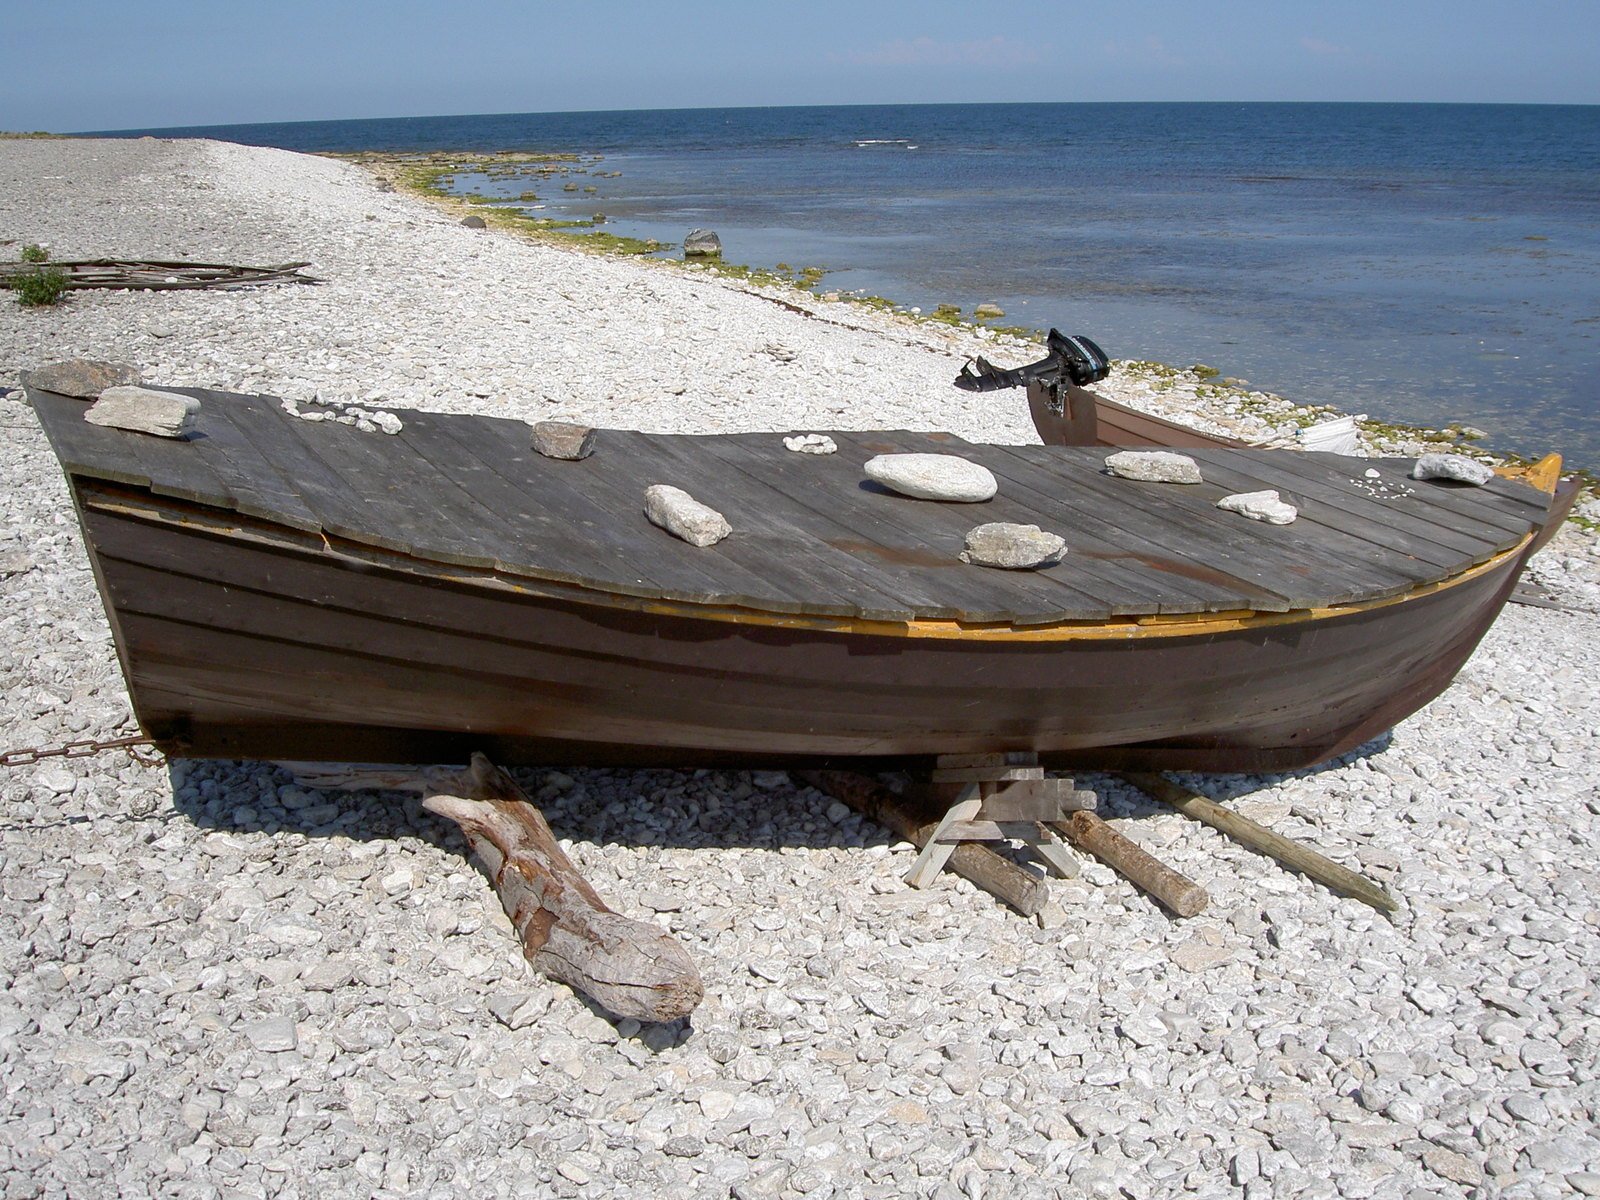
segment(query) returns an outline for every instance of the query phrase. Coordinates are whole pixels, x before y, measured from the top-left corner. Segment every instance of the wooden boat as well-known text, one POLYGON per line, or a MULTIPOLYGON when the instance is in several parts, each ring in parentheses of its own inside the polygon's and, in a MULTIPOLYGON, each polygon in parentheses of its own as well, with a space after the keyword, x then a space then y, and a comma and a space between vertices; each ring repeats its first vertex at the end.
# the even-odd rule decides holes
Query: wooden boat
POLYGON ((684 766, 921 763, 934 754, 1034 750, 1046 764, 1243 771, 1296 768, 1339 754, 1382 732, 1442 691, 1501 609, 1548 517, 1559 459, 1477 489, 1409 480, 1410 463, 1208 445, 1192 448, 1208 482, 1195 486, 1138 483, 1105 475, 1102 448, 970 445, 946 434, 835 432, 836 455, 791 454, 776 434, 665 436, 602 430, 591 458, 557 462, 532 452, 524 422, 404 411, 398 435, 298 419, 275 399, 178 388, 202 402, 195 432, 178 441, 85 423, 86 402, 32 389, 29 396, 67 475, 139 723, 174 755, 408 762, 464 761, 472 749, 506 762, 684 766), (1000 495, 976 506, 906 499, 864 482, 862 461, 886 451, 958 452, 996 473, 1000 495), (960 562, 964 533, 988 521, 1033 522, 1067 537, 1067 559, 1043 571, 1001 572, 960 562), (707 550, 687 546, 644 520, 641 493, 654 482, 675 483, 729 516, 735 533, 707 550), (1302 510, 1292 525, 1264 526, 1213 507, 1222 494, 1274 486, 1302 510))

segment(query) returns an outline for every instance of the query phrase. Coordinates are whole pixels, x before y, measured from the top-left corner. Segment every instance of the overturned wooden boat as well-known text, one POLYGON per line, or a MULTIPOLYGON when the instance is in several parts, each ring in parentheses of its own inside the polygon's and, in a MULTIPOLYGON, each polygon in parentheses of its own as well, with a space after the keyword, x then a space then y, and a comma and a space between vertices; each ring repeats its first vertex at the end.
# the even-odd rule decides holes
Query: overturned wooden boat
POLYGON ((1219 446, 1193 447, 1207 482, 1185 487, 1109 477, 1095 447, 972 445, 943 433, 833 432, 838 454, 792 454, 777 434, 669 436, 602 430, 590 457, 568 462, 539 456, 522 421, 401 410, 395 435, 298 415, 274 398, 175 388, 201 402, 194 432, 178 441, 86 423, 86 402, 30 388, 30 399, 66 472, 141 727, 172 755, 458 763, 476 749, 508 762, 695 766, 921 762, 937 754, 1035 751, 1046 764, 1246 771, 1300 767, 1341 753, 1384 731, 1442 691, 1501 609, 1549 515, 1559 459, 1477 489, 1409 479, 1411 463, 1219 446), (862 463, 879 452, 955 452, 992 470, 1001 491, 985 504, 950 504, 903 498, 864 481, 862 463), (1039 571, 992 571, 959 560, 965 533, 992 520, 1036 524, 1067 538, 1067 558, 1039 571), (644 520, 642 493, 652 483, 674 483, 728 516, 735 532, 712 548, 691 548, 644 520), (1302 514, 1289 526, 1260 525, 1214 507, 1225 493, 1277 488, 1302 514))

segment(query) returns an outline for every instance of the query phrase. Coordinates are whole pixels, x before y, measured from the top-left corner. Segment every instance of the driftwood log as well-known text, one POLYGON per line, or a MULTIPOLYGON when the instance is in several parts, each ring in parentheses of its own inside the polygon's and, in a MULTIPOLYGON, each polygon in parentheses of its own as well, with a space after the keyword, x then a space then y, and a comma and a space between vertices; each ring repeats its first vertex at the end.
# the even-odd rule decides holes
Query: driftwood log
POLYGON ((1359 900, 1382 912, 1393 913, 1399 907, 1383 887, 1341 866, 1322 855, 1157 774, 1149 773, 1125 773, 1122 778, 1153 798, 1174 808, 1193 819, 1209 825, 1248 848, 1264 854, 1338 892, 1359 900))
POLYGON ((1184 917, 1195 916, 1207 907, 1210 898, 1202 887, 1165 865, 1114 829, 1092 812, 1078 810, 1056 826, 1073 845, 1106 863, 1177 915, 1184 917))
MULTIPOLYGON (((914 801, 898 795, 870 777, 856 772, 823 770, 796 772, 797 777, 921 848, 933 835, 939 823, 914 801)), ((1046 881, 985 845, 965 842, 955 848, 946 865, 1028 918, 1037 914, 1049 894, 1046 881)))
POLYGON ((688 1016, 704 995, 703 983, 691 959, 676 938, 658 926, 614 913, 570 862, 541 813, 515 781, 480 754, 474 754, 469 771, 400 772, 368 769, 324 771, 286 763, 308 787, 377 787, 424 792, 423 808, 458 825, 485 871, 517 933, 526 957, 536 969, 588 996, 616 1017, 663 1023, 688 1016))
POLYGON ((98 259, 12 263, 0 263, 0 285, 15 277, 45 270, 56 270, 64 276, 67 290, 99 288, 138 290, 165 290, 230 289, 274 282, 317 283, 318 279, 299 273, 309 262, 299 262, 263 267, 140 260, 98 259))

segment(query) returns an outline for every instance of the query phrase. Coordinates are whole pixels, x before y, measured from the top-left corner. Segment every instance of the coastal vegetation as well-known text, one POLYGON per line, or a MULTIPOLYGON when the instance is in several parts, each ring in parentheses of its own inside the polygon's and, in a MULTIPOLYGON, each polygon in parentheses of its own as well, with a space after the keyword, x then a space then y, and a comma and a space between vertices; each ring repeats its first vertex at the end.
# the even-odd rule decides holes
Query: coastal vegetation
POLYGON ((32 263, 41 263, 47 260, 49 256, 48 251, 38 244, 29 243, 22 247, 20 254, 22 261, 32 263))
POLYGON ((60 301, 67 289, 67 275, 60 270, 52 267, 39 267, 33 270, 18 273, 9 277, 8 286, 16 295, 19 304, 24 307, 45 307, 54 305, 60 301))

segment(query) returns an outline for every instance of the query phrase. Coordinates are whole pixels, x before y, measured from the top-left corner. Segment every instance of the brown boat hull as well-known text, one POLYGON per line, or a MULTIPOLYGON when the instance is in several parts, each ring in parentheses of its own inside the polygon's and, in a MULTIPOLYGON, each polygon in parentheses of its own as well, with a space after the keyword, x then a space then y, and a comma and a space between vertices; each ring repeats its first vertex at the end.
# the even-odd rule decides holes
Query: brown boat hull
POLYGON ((374 761, 462 761, 475 748, 510 762, 634 766, 807 765, 918 760, 940 753, 1033 750, 1056 765, 1223 771, 1283 770, 1314 764, 1382 732, 1442 691, 1499 612, 1526 559, 1525 547, 1405 599, 1317 612, 1163 622, 974 637, 928 628, 837 624, 722 611, 707 618, 677 606, 528 588, 490 574, 441 568, 257 526, 228 513, 182 519, 94 498, 93 491, 79 506, 140 723, 172 752, 196 756, 374 761))

